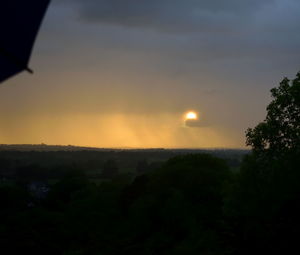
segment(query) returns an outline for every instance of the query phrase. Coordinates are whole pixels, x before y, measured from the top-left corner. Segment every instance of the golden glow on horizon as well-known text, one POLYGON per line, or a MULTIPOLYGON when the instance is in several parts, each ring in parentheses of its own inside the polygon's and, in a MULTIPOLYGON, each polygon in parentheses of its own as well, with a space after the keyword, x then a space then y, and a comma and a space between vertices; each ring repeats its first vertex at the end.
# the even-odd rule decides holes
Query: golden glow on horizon
POLYGON ((24 115, 12 120, 4 122, 0 121, 0 137, 1 143, 10 144, 38 144, 42 143, 56 145, 74 145, 107 148, 195 148, 242 147, 244 141, 235 139, 235 135, 229 135, 225 131, 211 127, 203 127, 200 133, 198 128, 183 128, 177 114, 156 114, 150 115, 114 113, 104 114, 86 114, 58 114, 53 117, 53 115, 24 115), (22 122, 22 125, 17 125, 22 122))
POLYGON ((187 121, 188 120, 197 120, 198 118, 197 113, 196 113, 192 111, 191 111, 187 113, 185 117, 187 121))

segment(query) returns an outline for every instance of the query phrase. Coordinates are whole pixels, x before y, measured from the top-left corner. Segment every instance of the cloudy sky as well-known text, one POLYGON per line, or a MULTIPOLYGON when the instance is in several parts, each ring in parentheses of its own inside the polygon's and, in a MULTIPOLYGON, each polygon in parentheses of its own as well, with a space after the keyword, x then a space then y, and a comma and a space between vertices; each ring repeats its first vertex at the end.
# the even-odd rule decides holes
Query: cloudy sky
POLYGON ((0 85, 0 143, 33 143, 64 144, 103 147, 221 147, 242 148, 245 143, 245 130, 255 125, 264 118, 266 105, 270 102, 270 89, 278 84, 285 75, 293 79, 300 67, 300 0, 136 0, 53 0, 41 28, 29 66, 35 71, 34 75, 23 73, 0 85), (183 114, 190 110, 198 111, 200 118, 197 125, 189 127, 184 125, 183 114))

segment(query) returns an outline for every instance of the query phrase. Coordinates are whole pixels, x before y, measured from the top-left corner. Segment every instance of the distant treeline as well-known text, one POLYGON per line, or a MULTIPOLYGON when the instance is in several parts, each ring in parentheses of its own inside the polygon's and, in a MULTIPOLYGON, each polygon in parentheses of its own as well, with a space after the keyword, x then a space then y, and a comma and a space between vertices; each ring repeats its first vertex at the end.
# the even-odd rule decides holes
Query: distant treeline
POLYGON ((0 151, 0 177, 4 178, 13 179, 21 176, 26 177, 35 177, 39 176, 47 179, 52 178, 60 178, 65 175, 68 171, 79 170, 84 171, 91 178, 98 178, 108 176, 113 176, 118 173, 140 173, 156 169, 165 161, 177 155, 191 154, 192 153, 207 152, 218 157, 225 159, 232 168, 238 168, 244 155, 249 152, 245 150, 162 150, 150 150, 111 150, 95 151, 91 150, 65 151, 17 151, 13 150, 5 151, 0 151))

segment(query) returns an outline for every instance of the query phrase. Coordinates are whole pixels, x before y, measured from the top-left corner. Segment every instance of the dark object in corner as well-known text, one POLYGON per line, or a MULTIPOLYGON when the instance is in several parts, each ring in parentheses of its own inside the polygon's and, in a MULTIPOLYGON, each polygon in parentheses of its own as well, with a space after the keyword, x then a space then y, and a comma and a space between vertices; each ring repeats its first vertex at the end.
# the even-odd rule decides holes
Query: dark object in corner
POLYGON ((0 28, 1 33, 0 42, 0 83, 14 75, 25 70, 33 74, 33 71, 28 66, 29 61, 34 43, 41 23, 48 6, 50 0, 41 0, 37 1, 33 0, 21 1, 11 0, 9 1, 5 1, 1 3, 0 28))

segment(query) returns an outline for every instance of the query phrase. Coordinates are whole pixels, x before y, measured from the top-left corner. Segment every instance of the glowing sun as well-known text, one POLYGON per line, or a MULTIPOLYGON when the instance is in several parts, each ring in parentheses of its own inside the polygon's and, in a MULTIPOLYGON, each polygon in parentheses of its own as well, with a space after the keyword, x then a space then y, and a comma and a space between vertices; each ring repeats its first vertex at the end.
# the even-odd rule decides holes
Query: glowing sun
POLYGON ((197 113, 191 111, 191 112, 186 113, 186 117, 185 115, 186 120, 197 120, 198 118, 197 113))

